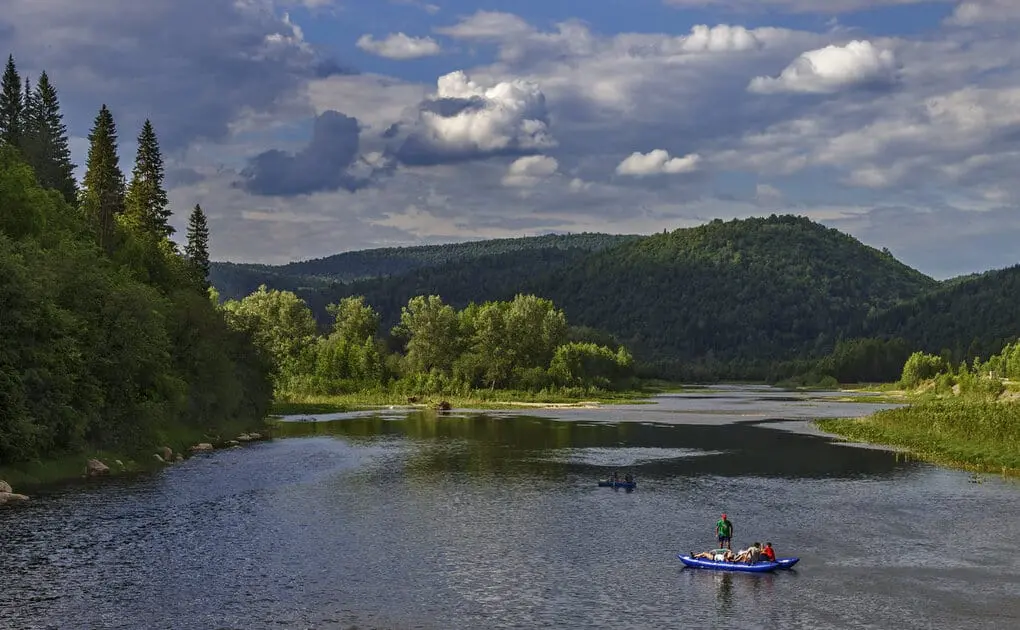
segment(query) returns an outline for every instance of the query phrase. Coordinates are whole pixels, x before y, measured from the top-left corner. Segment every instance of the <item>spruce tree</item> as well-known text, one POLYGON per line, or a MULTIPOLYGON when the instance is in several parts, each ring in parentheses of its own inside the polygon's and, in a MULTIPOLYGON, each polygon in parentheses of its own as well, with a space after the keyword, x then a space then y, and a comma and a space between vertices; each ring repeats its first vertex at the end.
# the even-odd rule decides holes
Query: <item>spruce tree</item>
POLYGON ((88 137, 90 142, 86 163, 86 171, 83 181, 82 207, 86 215, 94 221, 99 244, 109 253, 113 250, 114 222, 116 216, 124 212, 125 204, 125 183, 117 152, 117 136, 115 122, 109 109, 103 104, 95 120, 94 125, 88 137))
POLYGON ((60 192, 68 203, 74 204, 77 197, 77 186, 74 174, 76 164, 72 163, 66 127, 61 113, 57 93, 50 81, 46 72, 41 72, 29 104, 26 127, 28 138, 26 145, 26 157, 35 170, 38 180, 43 187, 55 189, 60 192))
POLYGON ((126 202, 127 212, 143 229, 159 238, 168 238, 176 231, 169 223, 171 212, 166 191, 163 186, 164 178, 164 166, 156 134, 150 121, 146 120, 138 137, 138 147, 131 181, 128 187, 126 202))
POLYGON ((187 232, 187 242, 184 252, 200 281, 203 288, 207 288, 210 269, 208 246, 209 242, 209 233, 206 216, 198 203, 197 203, 189 217, 187 232))
POLYGON ((0 81, 0 142, 5 142, 15 147, 20 147, 24 103, 22 93, 22 83, 16 68, 13 55, 9 55, 5 70, 0 81))

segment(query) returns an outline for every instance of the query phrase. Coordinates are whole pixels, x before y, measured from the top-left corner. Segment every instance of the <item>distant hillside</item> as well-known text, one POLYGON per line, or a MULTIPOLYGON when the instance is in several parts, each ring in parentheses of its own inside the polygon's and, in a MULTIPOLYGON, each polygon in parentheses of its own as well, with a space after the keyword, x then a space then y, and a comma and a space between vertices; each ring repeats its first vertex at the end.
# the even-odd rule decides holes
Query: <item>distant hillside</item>
POLYGON ((867 314, 916 297, 939 286, 936 281, 845 234, 798 217, 774 217, 710 223, 702 226, 628 240, 592 253, 519 252, 439 265, 391 277, 336 286, 308 297, 317 310, 344 295, 364 294, 390 324, 399 316, 399 309, 412 295, 434 293, 460 307, 471 301, 509 298, 516 292, 532 292, 554 300, 574 323, 610 332, 633 349, 641 360, 665 363, 720 360, 765 361, 828 350, 841 331, 863 320, 867 314))
POLYGON ((919 349, 937 353, 947 350, 951 352, 956 360, 977 356, 985 358, 1000 351, 1004 345, 1020 336, 1020 265, 949 280, 936 290, 903 304, 876 314, 866 319, 854 332, 856 336, 901 337, 919 349))
POLYGON ((615 246, 641 237, 636 236, 592 233, 562 235, 555 234, 507 239, 497 239, 440 245, 374 249, 347 252, 327 257, 276 266, 219 262, 212 263, 211 281, 225 299, 236 299, 255 291, 263 282, 271 288, 296 291, 324 288, 334 283, 346 283, 366 279, 402 274, 418 269, 471 261, 488 257, 540 250, 572 250, 592 252, 615 246))

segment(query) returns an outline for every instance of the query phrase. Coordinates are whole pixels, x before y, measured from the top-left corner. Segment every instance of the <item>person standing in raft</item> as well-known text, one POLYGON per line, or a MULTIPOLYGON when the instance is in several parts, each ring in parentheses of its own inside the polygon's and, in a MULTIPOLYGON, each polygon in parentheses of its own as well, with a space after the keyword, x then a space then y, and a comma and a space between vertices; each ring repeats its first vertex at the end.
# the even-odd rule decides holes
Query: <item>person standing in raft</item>
POLYGON ((733 526, 732 522, 728 520, 727 515, 723 513, 715 528, 717 534, 719 546, 721 548, 732 549, 731 538, 732 540, 733 526))

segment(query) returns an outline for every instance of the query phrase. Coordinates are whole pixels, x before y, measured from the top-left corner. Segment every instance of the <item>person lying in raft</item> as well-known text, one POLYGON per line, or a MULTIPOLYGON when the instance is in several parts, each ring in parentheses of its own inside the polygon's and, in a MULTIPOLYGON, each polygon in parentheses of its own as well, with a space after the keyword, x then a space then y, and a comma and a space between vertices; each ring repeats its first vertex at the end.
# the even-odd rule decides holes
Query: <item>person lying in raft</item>
POLYGON ((719 562, 736 562, 736 556, 730 549, 721 549, 707 552, 699 552, 701 553, 690 552, 690 557, 696 559, 702 559, 711 560, 719 562))

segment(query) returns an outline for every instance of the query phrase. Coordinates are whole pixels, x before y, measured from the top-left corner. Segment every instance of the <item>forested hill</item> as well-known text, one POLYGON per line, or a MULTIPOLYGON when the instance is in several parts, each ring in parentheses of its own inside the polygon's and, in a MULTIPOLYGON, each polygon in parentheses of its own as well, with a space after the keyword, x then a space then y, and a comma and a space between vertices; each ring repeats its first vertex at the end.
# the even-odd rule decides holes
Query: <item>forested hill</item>
POLYGON ((1020 265, 947 281, 940 288, 910 301, 867 318, 863 324, 851 333, 855 336, 902 338, 916 349, 939 354, 947 349, 956 360, 977 357, 987 358, 1020 335, 1020 265))
POLYGON ((397 320, 401 306, 413 295, 436 293, 455 306, 492 299, 507 299, 519 292, 534 293, 555 301, 573 322, 610 332, 646 362, 712 362, 716 360, 766 361, 828 350, 842 331, 864 319, 867 314, 916 297, 939 286, 936 281, 849 236, 801 217, 776 216, 709 224, 626 241, 594 252, 553 253, 548 251, 500 255, 418 269, 406 274, 336 286, 305 297, 320 314, 325 304, 348 295, 364 295, 389 325, 397 320))
POLYGON ((472 261, 504 255, 538 251, 547 252, 568 251, 592 252, 615 246, 641 237, 635 236, 594 233, 552 235, 476 241, 439 245, 373 249, 347 252, 327 257, 275 266, 224 262, 212 263, 210 279, 225 299, 237 299, 254 292, 262 283, 271 288, 298 292, 325 288, 332 284, 402 274, 418 269, 472 261))

